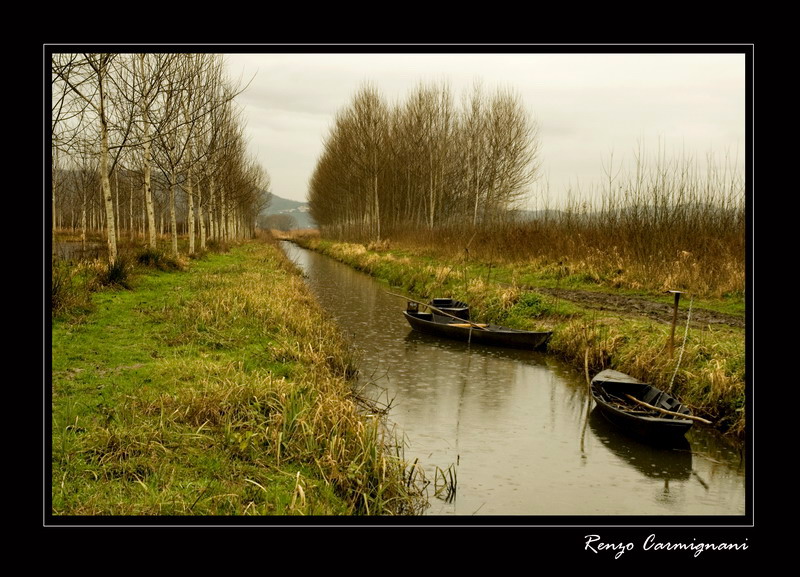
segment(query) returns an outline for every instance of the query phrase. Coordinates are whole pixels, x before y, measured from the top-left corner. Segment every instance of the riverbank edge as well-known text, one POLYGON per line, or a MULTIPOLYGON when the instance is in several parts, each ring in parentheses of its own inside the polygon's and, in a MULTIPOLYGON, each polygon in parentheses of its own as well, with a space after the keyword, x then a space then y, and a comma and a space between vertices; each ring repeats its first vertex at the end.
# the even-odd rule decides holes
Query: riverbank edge
POLYGON ((380 412, 364 406, 352 387, 357 363, 332 320, 319 306, 296 268, 275 243, 261 240, 234 245, 228 252, 189 262, 183 271, 135 270, 130 289, 104 289, 92 296, 94 310, 76 318, 51 321, 51 378, 49 399, 51 408, 51 520, 55 525, 79 517, 222 515, 419 515, 427 498, 407 470, 399 443, 385 433, 380 412), (272 295, 268 302, 254 292, 272 295))
MULTIPOLYGON (((686 331, 684 335, 678 334, 679 352, 667 355, 665 344, 669 336, 669 325, 655 320, 626 318, 622 315, 602 315, 595 311, 570 302, 566 315, 563 302, 556 308, 539 303, 535 318, 522 319, 514 314, 504 317, 484 318, 485 313, 498 302, 510 311, 522 295, 536 291, 511 290, 497 282, 482 282, 469 294, 432 293, 434 288, 457 267, 456 263, 403 256, 399 258, 390 251, 371 249, 363 245, 300 234, 283 237, 287 241, 327 256, 387 283, 388 287, 420 300, 443 296, 450 296, 469 301, 476 317, 518 328, 554 331, 554 335, 548 346, 548 352, 559 357, 588 379, 604 368, 612 368, 638 377, 676 395, 697 414, 712 421, 714 429, 739 446, 747 440, 745 360, 745 331, 731 327, 686 331)), ((398 311, 405 304, 398 300, 398 311)))

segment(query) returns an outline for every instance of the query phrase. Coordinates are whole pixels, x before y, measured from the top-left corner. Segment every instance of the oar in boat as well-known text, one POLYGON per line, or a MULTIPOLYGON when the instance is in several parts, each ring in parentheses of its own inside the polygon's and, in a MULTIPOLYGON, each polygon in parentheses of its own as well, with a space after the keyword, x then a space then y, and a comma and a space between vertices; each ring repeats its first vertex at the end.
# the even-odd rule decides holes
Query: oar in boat
POLYGON ((470 321, 444 311, 428 303, 425 303, 411 299, 403 295, 392 293, 387 291, 387 294, 405 299, 410 302, 425 306, 440 314, 470 325, 474 328, 482 330, 488 330, 488 328, 481 324, 470 321))
POLYGON ((662 413, 686 419, 698 421, 707 424, 713 424, 712 422, 703 418, 697 416, 684 414, 677 412, 667 410, 650 404, 640 400, 629 394, 626 394, 626 397, 638 404, 647 408, 655 410, 662 413))

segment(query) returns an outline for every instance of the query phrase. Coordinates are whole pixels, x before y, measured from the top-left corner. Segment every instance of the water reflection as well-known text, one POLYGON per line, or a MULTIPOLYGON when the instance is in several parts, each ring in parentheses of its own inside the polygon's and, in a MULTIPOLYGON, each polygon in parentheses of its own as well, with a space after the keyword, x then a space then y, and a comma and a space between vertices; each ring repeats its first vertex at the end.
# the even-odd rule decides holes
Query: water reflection
POLYGON ((744 474, 739 455, 721 449, 697 427, 684 445, 666 450, 646 446, 622 435, 594 411, 584 376, 545 353, 501 348, 440 339, 411 330, 402 314, 406 302, 390 294, 387 286, 329 258, 285 244, 286 253, 303 270, 317 298, 359 350, 363 392, 391 406, 390 419, 406 442, 405 457, 410 461, 417 459, 431 478, 435 469, 455 468, 458 484, 454 501, 432 500, 430 515, 742 515, 744 511, 744 474))
POLYGON ((687 480, 692 475, 692 454, 690 442, 685 438, 676 439, 669 445, 653 446, 645 444, 622 433, 616 428, 600 413, 596 406, 589 414, 589 425, 592 431, 605 446, 614 454, 646 477, 667 480, 687 480))

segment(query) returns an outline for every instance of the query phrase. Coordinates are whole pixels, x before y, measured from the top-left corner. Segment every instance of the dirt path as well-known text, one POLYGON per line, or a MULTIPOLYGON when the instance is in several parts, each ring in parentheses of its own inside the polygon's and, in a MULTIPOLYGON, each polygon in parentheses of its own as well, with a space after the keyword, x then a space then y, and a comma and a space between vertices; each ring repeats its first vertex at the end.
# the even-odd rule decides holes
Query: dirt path
MULTIPOLYGON (((571 290, 567 289, 546 289, 537 287, 536 291, 576 303, 589 308, 628 315, 637 315, 646 317, 659 322, 670 323, 673 315, 673 305, 655 302, 639 297, 617 295, 599 292, 571 290)), ((741 328, 745 328, 745 321, 744 317, 700 309, 693 306, 691 310, 691 326, 706 326, 716 324, 721 324, 741 328)), ((685 320, 689 311, 690 301, 681 300, 679 307, 679 319, 685 320)))

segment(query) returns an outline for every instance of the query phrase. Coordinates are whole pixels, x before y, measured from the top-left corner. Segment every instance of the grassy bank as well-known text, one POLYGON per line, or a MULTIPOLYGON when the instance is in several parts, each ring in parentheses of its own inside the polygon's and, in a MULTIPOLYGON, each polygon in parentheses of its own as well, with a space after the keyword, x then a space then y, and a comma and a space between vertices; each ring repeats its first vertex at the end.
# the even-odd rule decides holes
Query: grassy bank
POLYGON ((56 520, 74 516, 299 515, 414 515, 424 508, 424 478, 403 461, 401 445, 384 430, 381 415, 365 404, 351 388, 358 361, 333 324, 315 302, 303 280, 273 242, 250 242, 187 262, 174 262, 145 251, 120 259, 116 272, 97 262, 54 265, 51 376, 52 514, 56 520))
MULTIPOLYGON (((743 298, 715 298, 707 293, 700 299, 684 302, 671 353, 671 318, 653 318, 632 314, 620 314, 595 307, 588 308, 535 288, 540 287, 583 288, 602 293, 633 292, 615 285, 614 280, 576 274, 568 276, 560 275, 548 266, 537 267, 536 262, 511 259, 480 259, 473 254, 467 259, 450 245, 439 249, 428 245, 427 250, 401 242, 362 244, 330 241, 313 234, 298 234, 291 239, 309 248, 321 252, 387 282, 389 286, 423 299, 439 296, 453 296, 471 303, 475 318, 523 329, 549 329, 555 332, 548 349, 574 366, 579 371, 592 375, 604 368, 613 368, 637 376, 677 395, 699 415, 713 421, 716 428, 734 438, 742 439, 745 432, 745 338, 743 329, 725 325, 689 326, 686 322, 690 306, 705 307, 743 315, 743 298)), ((654 289, 639 291, 638 295, 668 303, 673 297, 654 289)))

